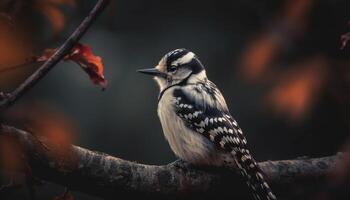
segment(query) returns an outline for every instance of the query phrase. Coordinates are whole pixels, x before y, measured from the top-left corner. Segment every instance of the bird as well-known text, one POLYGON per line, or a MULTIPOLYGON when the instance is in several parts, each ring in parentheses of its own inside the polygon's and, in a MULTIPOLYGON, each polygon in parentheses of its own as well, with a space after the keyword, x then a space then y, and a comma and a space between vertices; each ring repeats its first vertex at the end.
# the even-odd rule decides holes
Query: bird
POLYGON ((239 169, 240 174, 244 177, 248 186, 251 190, 252 196, 257 200, 277 200, 268 184, 265 180, 265 176, 255 160, 252 156, 247 146, 247 141, 242 131, 237 122, 230 113, 228 107, 222 94, 216 85, 207 78, 206 71, 199 59, 194 53, 184 48, 180 48, 166 53, 155 67, 137 70, 138 72, 153 76, 160 89, 158 100, 158 107, 157 111, 165 137, 176 156, 196 166, 212 166, 225 167, 231 169, 239 169))

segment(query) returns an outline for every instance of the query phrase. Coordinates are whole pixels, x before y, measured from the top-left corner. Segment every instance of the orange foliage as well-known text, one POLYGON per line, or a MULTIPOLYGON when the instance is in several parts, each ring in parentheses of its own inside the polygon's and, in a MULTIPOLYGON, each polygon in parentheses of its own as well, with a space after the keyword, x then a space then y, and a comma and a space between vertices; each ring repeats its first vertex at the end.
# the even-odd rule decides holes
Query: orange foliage
POLYGON ((64 147, 65 148, 72 144, 74 133, 74 128, 73 124, 69 121, 65 115, 57 111, 53 111, 52 109, 46 108, 41 105, 40 108, 38 106, 34 106, 35 109, 31 108, 25 109, 26 111, 32 113, 27 117, 30 121, 29 126, 35 135, 39 138, 46 144, 47 144, 51 147, 58 148, 56 149, 65 151, 64 147))
POLYGON ((307 20, 307 16, 313 6, 314 0, 287 0, 278 18, 273 29, 269 29, 259 35, 249 44, 243 53, 241 60, 242 72, 246 79, 250 81, 263 81, 268 82, 272 81, 274 85, 272 89, 269 93, 267 99, 270 105, 274 108, 277 113, 285 114, 289 117, 295 119, 300 119, 311 107, 324 81, 325 75, 324 71, 326 67, 326 61, 322 58, 317 58, 309 60, 293 67, 294 71, 279 72, 274 68, 274 61, 278 58, 280 50, 286 47, 288 43, 304 31, 307 20), (273 77, 280 77, 277 81, 273 77))
MULTIPOLYGON (((107 85, 107 81, 104 77, 103 72, 103 63, 101 57, 94 55, 90 46, 78 43, 73 47, 73 48, 69 54, 65 56, 64 60, 67 61, 73 61, 80 65, 84 71, 88 74, 92 82, 99 85, 104 89, 105 89, 107 85)), ((48 60, 51 55, 55 53, 56 49, 45 49, 43 53, 38 58, 37 56, 36 61, 40 62, 48 60)))
POLYGON ((243 53, 241 58, 242 72, 245 76, 245 78, 251 81, 256 81, 262 78, 263 75, 269 70, 269 66, 272 65, 273 60, 278 56, 280 50, 293 38, 295 33, 300 31, 303 29, 302 25, 305 24, 305 19, 312 5, 313 0, 288 0, 282 13, 282 16, 278 18, 277 22, 274 29, 265 31, 254 39, 248 45, 246 49, 243 53))
POLYGON ((37 137, 41 139, 44 144, 48 144, 50 147, 54 147, 55 149, 63 151, 72 143, 74 134, 73 128, 71 122, 69 122, 63 114, 57 112, 53 112, 46 110, 40 109, 35 111, 39 114, 32 114, 31 122, 30 127, 32 128, 33 132, 37 137))
POLYGON ((54 32, 56 34, 62 31, 64 27, 65 23, 65 17, 63 12, 60 6, 64 6, 64 5, 72 7, 76 6, 75 5, 75 0, 37 0, 35 9, 36 8, 38 12, 40 12, 47 17, 51 24, 54 32))
MULTIPOLYGON (((4 18, 0 18, 0 57, 0 71, 11 66, 17 65, 22 63, 30 54, 30 48, 31 44, 27 41, 22 31, 19 27, 14 27, 4 18)), ((21 77, 16 70, 16 75, 14 76, 8 74, 0 77, 0 85, 6 84, 10 82, 14 82, 21 78, 21 77)))
POLYGON ((0 50, 0 63, 1 67, 12 64, 18 62, 18 60, 22 61, 26 58, 27 54, 26 53, 24 49, 23 51, 23 45, 19 39, 18 38, 20 37, 18 33, 14 32, 11 28, 5 25, 0 26, 0 41, 1 45, 0 50))
POLYGON ((8 65, 14 64, 14 63, 23 61, 28 55, 28 46, 26 42, 24 42, 24 36, 9 25, 6 21, 0 20, 0 68, 5 66, 8 65))
POLYGON ((279 39, 266 34, 252 41, 252 42, 244 53, 242 59, 243 73, 248 80, 254 81, 260 78, 277 54, 279 49, 281 45, 279 39))
POLYGON ((304 24, 306 16, 310 11, 311 7, 313 4, 313 0, 288 0, 285 6, 284 12, 283 15, 284 20, 290 25, 295 26, 299 26, 303 24, 304 24))
POLYGON ((51 109, 43 104, 33 104, 25 106, 19 107, 18 109, 7 114, 9 116, 18 122, 25 125, 27 130, 31 133, 47 148, 49 153, 52 158, 56 160, 59 166, 65 169, 69 169, 74 168, 77 162, 74 157, 71 153, 71 145, 74 140, 75 127, 71 121, 63 114, 58 111, 51 109))
POLYGON ((299 119, 310 109, 317 97, 317 95, 320 91, 324 82, 325 78, 325 71, 326 63, 324 59, 320 58, 316 58, 307 61, 295 67, 295 68, 299 69, 292 72, 285 72, 278 78, 280 78, 276 85, 268 95, 268 100, 271 106, 279 113, 284 113, 289 117, 293 119, 299 119))
POLYGON ((22 171, 25 167, 25 161, 24 156, 22 153, 21 146, 12 138, 4 136, 0 136, 0 155, 1 167, 4 171, 8 173, 22 171))

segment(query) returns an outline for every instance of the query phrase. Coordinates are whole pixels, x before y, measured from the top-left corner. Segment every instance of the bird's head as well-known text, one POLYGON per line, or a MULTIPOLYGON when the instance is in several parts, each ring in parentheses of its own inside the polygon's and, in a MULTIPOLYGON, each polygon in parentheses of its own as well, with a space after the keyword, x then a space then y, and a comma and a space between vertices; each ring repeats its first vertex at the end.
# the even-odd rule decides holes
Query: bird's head
POLYGON ((182 83, 186 83, 189 78, 200 79, 206 78, 205 71, 203 66, 194 53, 185 49, 177 49, 168 53, 162 57, 157 66, 153 68, 144 69, 138 70, 138 72, 150 75, 152 75, 159 85, 161 90, 170 86, 182 83))

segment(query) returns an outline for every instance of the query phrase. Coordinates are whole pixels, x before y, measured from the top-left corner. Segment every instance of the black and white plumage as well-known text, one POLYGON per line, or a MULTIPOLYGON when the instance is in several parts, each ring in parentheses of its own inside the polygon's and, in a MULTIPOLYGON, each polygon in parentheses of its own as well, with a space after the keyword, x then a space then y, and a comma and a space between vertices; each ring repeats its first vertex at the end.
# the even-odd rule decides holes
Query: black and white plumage
POLYGON ((140 72, 153 75, 160 88, 158 108, 158 113, 165 136, 175 154, 180 158, 196 165, 205 165, 224 166, 232 169, 239 168, 242 175, 246 178, 248 186, 252 189, 254 198, 260 200, 272 200, 276 199, 267 183, 265 182, 263 174, 247 148, 247 142, 240 128, 231 115, 229 111, 224 98, 215 84, 208 80, 205 69, 194 53, 184 49, 177 49, 166 54, 155 68, 140 70, 140 72))

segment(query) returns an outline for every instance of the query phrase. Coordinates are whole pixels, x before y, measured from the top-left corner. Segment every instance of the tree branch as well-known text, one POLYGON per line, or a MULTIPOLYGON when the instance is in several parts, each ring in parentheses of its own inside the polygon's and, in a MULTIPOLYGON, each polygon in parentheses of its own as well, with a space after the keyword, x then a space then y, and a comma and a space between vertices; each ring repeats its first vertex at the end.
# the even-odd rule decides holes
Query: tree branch
MULTIPOLYGON (((159 166, 151 165, 146 165, 128 161, 105 154, 93 151, 76 146, 69 146, 69 149, 64 154, 58 155, 56 150, 51 150, 30 133, 10 126, 2 125, 0 130, 1 134, 15 137, 19 142, 21 147, 25 149, 25 153, 34 175, 45 180, 63 185, 75 190, 105 198, 114 198, 123 194, 130 196, 150 195, 164 197, 172 197, 200 195, 206 197, 211 195, 220 196, 232 196, 235 198, 249 194, 245 189, 245 183, 236 175, 223 169, 197 168, 191 166, 183 161, 179 161, 166 165, 159 166)), ((337 160, 341 158, 343 154, 337 154, 339 155, 320 158, 274 161, 268 161, 259 163, 273 189, 278 193, 292 195, 291 190, 296 186, 306 186, 308 190, 316 185, 325 182, 327 175, 335 164, 337 160)))
MULTIPOLYGON (((179 161, 166 165, 159 166, 139 164, 94 151, 71 145, 63 149, 53 149, 56 147, 48 146, 38 138, 27 132, 10 126, 1 125, 0 134, 16 138, 22 148, 34 176, 69 187, 71 189, 110 199, 115 199, 123 194, 127 194, 129 198, 135 196, 170 197, 191 197, 230 196, 239 199, 249 193, 240 177, 225 169, 211 168, 200 168, 192 166, 185 162, 179 161)), ((267 181, 270 182, 274 191, 286 194, 293 199, 293 188, 303 185, 308 187, 298 187, 310 189, 325 181, 331 169, 342 155, 338 155, 320 158, 274 161, 261 162, 259 165, 266 175, 267 181)), ((11 93, 4 95, 0 95, 0 111, 12 104, 27 91, 37 83, 61 60, 69 53, 76 43, 84 34, 109 2, 109 0, 99 0, 89 14, 65 42, 46 62, 11 93)))
POLYGON ((8 94, 2 95, 2 99, 0 103, 0 111, 12 104, 27 91, 31 88, 43 78, 53 67, 69 53, 76 43, 85 33, 98 16, 99 16, 109 2, 111 0, 99 0, 89 14, 76 29, 71 35, 52 56, 42 65, 29 77, 12 92, 8 94))

